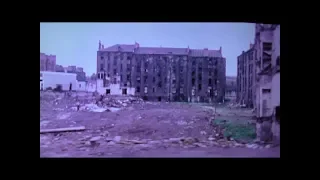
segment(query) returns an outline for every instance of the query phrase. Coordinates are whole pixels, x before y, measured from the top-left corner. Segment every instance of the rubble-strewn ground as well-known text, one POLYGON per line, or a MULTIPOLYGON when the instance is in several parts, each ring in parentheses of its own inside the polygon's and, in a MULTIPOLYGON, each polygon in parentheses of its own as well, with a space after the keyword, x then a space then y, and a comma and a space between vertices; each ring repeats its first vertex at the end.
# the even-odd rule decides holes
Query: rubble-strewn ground
MULTIPOLYGON (((40 134, 40 157, 280 157, 280 147, 274 147, 264 144, 263 145, 253 144, 249 141, 236 141, 232 138, 226 138, 220 130, 214 124, 212 120, 214 113, 214 109, 211 105, 201 104, 175 103, 155 102, 143 102, 141 99, 127 96, 110 96, 105 99, 103 104, 98 106, 95 105, 97 98, 90 93, 75 93, 70 96, 64 95, 64 93, 41 92, 40 125, 40 129, 46 129, 85 126, 86 131, 57 133, 40 134), (76 105, 79 101, 81 105, 78 112, 76 105)), ((235 108, 234 109, 221 106, 216 109, 216 119, 225 120, 232 123, 237 123, 250 124, 252 114, 250 110, 235 108)))

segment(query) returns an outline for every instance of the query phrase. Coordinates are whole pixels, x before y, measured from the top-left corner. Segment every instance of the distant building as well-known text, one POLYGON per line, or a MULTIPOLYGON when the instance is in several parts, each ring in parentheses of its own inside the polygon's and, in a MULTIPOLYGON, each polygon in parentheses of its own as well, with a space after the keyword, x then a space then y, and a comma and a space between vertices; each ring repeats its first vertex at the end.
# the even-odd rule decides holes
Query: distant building
POLYGON ((40 51, 40 71, 49 71, 53 72, 55 71, 56 61, 56 56, 54 55, 46 55, 45 53, 41 53, 40 51))
POLYGON ((45 90, 49 88, 54 89, 59 87, 60 86, 62 90, 66 91, 73 90, 77 90, 77 85, 76 74, 65 73, 61 72, 56 72, 40 71, 40 90, 45 90))
POLYGON ((61 65, 56 65, 55 67, 55 71, 58 72, 65 72, 65 70, 63 66, 61 65))

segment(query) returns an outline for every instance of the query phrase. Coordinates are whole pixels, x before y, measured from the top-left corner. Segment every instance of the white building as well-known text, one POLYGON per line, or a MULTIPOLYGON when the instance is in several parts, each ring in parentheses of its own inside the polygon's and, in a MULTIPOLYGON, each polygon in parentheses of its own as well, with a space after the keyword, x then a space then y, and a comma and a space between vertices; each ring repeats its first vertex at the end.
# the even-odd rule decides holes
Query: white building
POLYGON ((40 90, 46 90, 47 88, 51 88, 53 89, 59 86, 61 86, 62 90, 66 91, 69 90, 78 90, 78 83, 76 79, 76 74, 69 73, 57 72, 40 71, 40 90))
POLYGON ((102 73, 98 73, 98 79, 93 81, 88 82, 86 85, 86 91, 89 92, 97 92, 100 94, 120 95, 134 95, 135 93, 135 88, 125 87, 121 87, 120 82, 120 76, 118 76, 114 79, 112 81, 102 73))

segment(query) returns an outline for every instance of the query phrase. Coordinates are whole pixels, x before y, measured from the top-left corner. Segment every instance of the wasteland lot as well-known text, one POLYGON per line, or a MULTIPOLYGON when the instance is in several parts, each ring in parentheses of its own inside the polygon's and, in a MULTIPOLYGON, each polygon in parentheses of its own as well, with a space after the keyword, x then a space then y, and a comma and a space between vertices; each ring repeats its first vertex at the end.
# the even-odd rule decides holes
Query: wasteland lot
POLYGON ((52 92, 40 92, 40 130, 73 127, 85 127, 85 129, 80 131, 40 133, 40 157, 280 157, 280 147, 274 147, 269 144, 260 144, 254 143, 254 120, 252 120, 252 112, 250 109, 230 108, 225 105, 202 104, 198 103, 158 102, 150 102, 141 100, 140 98, 128 96, 107 96, 102 102, 96 105, 97 98, 91 93, 73 93, 69 96, 64 93, 52 92), (80 103, 79 110, 76 105, 80 103))

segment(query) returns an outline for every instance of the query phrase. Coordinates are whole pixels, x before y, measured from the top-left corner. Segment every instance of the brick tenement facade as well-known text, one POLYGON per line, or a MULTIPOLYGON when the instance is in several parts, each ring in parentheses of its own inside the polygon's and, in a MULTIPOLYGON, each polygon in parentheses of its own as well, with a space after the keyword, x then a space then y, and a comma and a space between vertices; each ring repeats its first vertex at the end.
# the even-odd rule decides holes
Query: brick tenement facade
POLYGON ((243 51, 241 55, 239 57, 238 55, 237 64, 237 102, 243 104, 247 105, 249 107, 254 107, 255 103, 255 63, 254 58, 255 54, 255 50, 252 44, 250 44, 250 49, 246 51, 243 51))
POLYGON ((47 55, 44 53, 40 53, 40 71, 50 71, 54 72, 55 71, 56 61, 56 56, 54 55, 47 55))
POLYGON ((136 88, 135 94, 149 100, 166 101, 204 102, 222 101, 225 93, 226 69, 226 59, 222 57, 222 50, 215 50, 201 49, 203 50, 185 48, 147 47, 140 47, 138 43, 131 45, 115 45, 107 48, 103 48, 103 44, 99 43, 99 49, 97 53, 97 75, 104 71, 104 76, 113 79, 119 74, 121 87, 132 87, 136 88))

